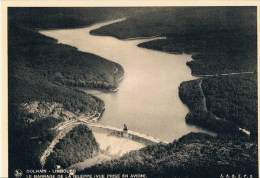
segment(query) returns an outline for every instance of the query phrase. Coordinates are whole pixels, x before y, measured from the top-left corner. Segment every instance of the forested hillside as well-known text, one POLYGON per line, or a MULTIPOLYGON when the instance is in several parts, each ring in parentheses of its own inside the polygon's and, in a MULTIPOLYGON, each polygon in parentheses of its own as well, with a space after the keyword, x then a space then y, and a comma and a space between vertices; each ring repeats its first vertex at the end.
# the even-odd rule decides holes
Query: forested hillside
POLYGON ((218 31, 203 33, 192 33, 181 35, 173 35, 167 36, 167 40, 157 40, 140 44, 138 46, 171 53, 175 53, 180 54, 184 53, 192 55, 193 60, 186 63, 191 69, 193 75, 203 75, 207 74, 211 75, 224 73, 241 72, 254 72, 257 70, 256 67, 257 48, 256 34, 247 34, 242 30, 232 31, 222 30, 218 31))
MULTIPOLYGON (((60 28, 62 23, 63 16, 59 15, 51 18, 53 14, 49 13, 48 9, 41 9, 41 13, 38 12, 39 8, 9 8, 8 25, 8 77, 9 121, 9 159, 10 175, 16 169, 36 168, 41 168, 40 161, 40 157, 47 148, 58 133, 54 128, 56 124, 65 121, 61 118, 74 119, 81 115, 87 115, 96 112, 101 113, 104 108, 104 102, 95 96, 89 95, 78 90, 72 87, 89 87, 109 90, 117 87, 119 80, 123 75, 123 69, 120 65, 95 55, 78 51, 77 49, 66 45, 58 44, 56 40, 39 34, 35 28, 44 28, 44 23, 46 28, 60 28), (21 109, 21 105, 34 105, 39 108, 30 108, 27 112, 21 109), (43 112, 50 112, 47 118, 36 112, 37 109, 43 112), (61 107, 53 109, 56 103, 61 107), (40 108, 44 105, 50 105, 46 108, 40 108), (48 25, 48 22, 56 27, 48 25), (49 16, 43 18, 47 13, 49 16), (37 15, 41 14, 41 17, 37 15)), ((102 19, 93 17, 88 21, 85 15, 86 20, 79 25, 89 25, 102 19)), ((88 130, 89 141, 94 145, 96 144, 91 131, 88 130)), ((68 149, 63 151, 65 155, 72 145, 68 145, 68 149)), ((75 146, 82 147, 82 143, 75 143, 75 146)), ((74 162, 83 158, 75 157, 74 162)), ((96 147, 93 147, 92 151, 98 151, 96 147)), ((107 18, 104 14, 103 20, 107 18)), ((68 162, 63 164, 70 164, 68 162)))
POLYGON ((257 78, 256 74, 242 74, 244 75, 225 76, 209 78, 203 80, 202 87, 207 101, 207 105, 208 109, 214 113, 217 117, 225 119, 235 123, 240 127, 248 130, 254 132, 258 130, 258 116, 257 112, 258 108, 257 93, 257 78))
POLYGON ((38 120, 30 125, 20 121, 26 117, 20 116, 14 119, 20 119, 19 124, 13 122, 12 116, 18 116, 16 115, 11 115, 12 120, 8 122, 12 124, 9 128, 9 159, 10 173, 13 173, 16 168, 22 169, 20 170, 27 169, 37 169, 41 168, 40 159, 43 152, 49 145, 57 134, 56 130, 51 129, 63 120, 60 119, 53 118, 51 117, 47 118, 38 120))
POLYGON ((250 131, 250 137, 253 139, 257 139, 258 122, 257 111, 258 102, 257 101, 257 78, 255 74, 241 74, 241 75, 210 77, 203 79, 184 82, 180 85, 179 94, 182 101, 189 107, 190 111, 186 117, 186 123, 192 124, 211 130, 215 131, 221 134, 226 133, 234 135, 241 135, 242 133, 239 128, 245 129, 250 131))
POLYGON ((99 146, 96 141, 90 129, 88 128, 84 125, 79 125, 74 128, 55 146, 54 150, 47 159, 46 163, 46 167, 48 168, 52 168, 56 165, 60 165, 61 167, 66 168, 76 163, 84 161, 85 159, 93 157, 93 155, 97 154, 99 150, 99 146))
POLYGON ((192 32, 200 32, 203 36, 203 33, 209 32, 213 33, 222 30, 232 31, 241 29, 248 30, 243 33, 255 34, 256 23, 256 16, 255 7, 162 7, 157 9, 153 11, 148 7, 143 7, 145 13, 140 15, 135 15, 122 22, 114 24, 109 25, 96 30, 92 31, 93 34, 104 34, 114 36, 121 39, 124 39, 132 37, 140 37, 157 35, 162 36, 167 35, 189 34, 192 32), (129 30, 124 30, 126 28, 129 30))
POLYGON ((258 178, 257 157, 257 148, 257 122, 257 72, 257 46, 256 7, 174 7, 170 9, 166 8, 159 11, 131 17, 122 22, 106 26, 90 32, 95 35, 106 35, 124 39, 138 37, 165 36, 166 39, 151 41, 140 44, 137 46, 170 53, 180 54, 185 53, 191 55, 193 60, 186 63, 191 69, 193 75, 212 75, 212 77, 204 78, 197 80, 183 82, 180 86, 179 91, 180 98, 189 107, 190 111, 185 119, 188 124, 196 125, 218 133, 216 138, 198 134, 190 134, 173 143, 166 146, 154 146, 152 150, 148 148, 125 155, 122 159, 96 166, 84 172, 94 171, 107 172, 112 169, 116 173, 144 173, 151 177, 185 176, 192 177, 219 177, 222 172, 224 175, 233 173, 237 175, 244 172, 250 172, 258 178), (243 72, 251 72, 251 74, 243 74, 243 72), (176 149, 176 145, 184 147, 176 149), (232 73, 241 73, 233 76, 232 73), (220 74, 231 74, 226 76, 220 74), (183 144, 185 139, 187 143, 183 144), (254 151, 252 150, 254 144, 254 151))
MULTIPOLYGON (((179 87, 181 101, 187 104, 191 112, 185 117, 187 123, 199 126, 220 133, 216 138, 205 134, 189 134, 176 141, 167 145, 158 144, 127 154, 121 158, 87 169, 83 173, 143 173, 151 177, 169 177, 167 175, 197 177, 218 177, 222 174, 250 174, 258 178, 257 121, 257 90, 256 7, 159 7, 149 8, 142 8, 8 8, 8 71, 9 157, 10 175, 16 169, 33 169, 41 168, 39 160, 41 155, 58 133, 54 128, 65 120, 63 114, 67 112, 66 119, 72 120, 81 115, 96 112, 102 112, 104 108, 104 102, 98 98, 80 91, 74 87, 83 87, 113 90, 119 85, 119 79, 125 74, 121 65, 92 54, 81 52, 74 48, 67 45, 57 44, 57 40, 38 34, 37 29, 60 28, 70 28, 82 26, 87 26, 100 21, 128 17, 125 21, 107 26, 91 32, 93 34, 114 36, 122 39, 136 37, 167 36, 165 40, 149 41, 138 46, 173 53, 184 53, 191 54, 194 60, 186 64, 192 69, 192 75, 212 74, 216 76, 192 81, 185 82, 179 87), (34 111, 24 112, 20 107, 24 105, 29 105, 41 106, 39 102, 52 107, 56 104, 60 107, 50 111, 49 115, 45 117, 34 111), (234 72, 255 72, 251 74, 244 74, 233 76, 220 76, 220 74, 234 72), (250 136, 242 132, 239 127, 250 131, 250 136)), ((53 152, 47 162, 48 167, 59 164, 65 167, 92 156, 98 150, 98 146, 90 130, 82 125, 71 130, 54 148, 53 152)), ((46 108, 35 108, 41 110, 46 108)))
POLYGON ((122 22, 105 26, 91 32, 92 34, 113 36, 122 39, 137 37, 162 36, 168 37, 166 39, 147 42, 138 46, 173 53, 187 53, 193 55, 194 60, 188 63, 191 68, 194 75, 210 74, 236 72, 249 71, 256 71, 256 60, 257 55, 256 42, 256 36, 257 32, 256 27, 256 7, 174 7, 172 8, 163 8, 158 11, 148 12, 139 16, 133 16, 122 22))
POLYGON ((218 76, 222 74, 227 74, 248 72, 255 73, 251 75, 245 75, 214 77, 203 80, 202 84, 202 88, 205 93, 207 109, 203 106, 201 92, 197 81, 191 81, 183 83, 180 88, 180 96, 193 112, 187 115, 186 120, 188 123, 202 126, 215 131, 229 133, 227 132, 236 133, 239 128, 249 129, 253 134, 257 129, 257 80, 256 76, 257 66, 257 44, 256 7, 175 7, 171 8, 163 8, 159 11, 147 12, 139 16, 133 16, 121 22, 102 27, 91 32, 92 34, 113 36, 122 39, 137 37, 164 36, 167 38, 143 43, 138 46, 165 52, 181 54, 184 53, 192 55, 193 60, 186 63, 192 69, 192 74, 201 76, 206 75, 218 76), (217 119, 219 117, 224 120, 217 119))
POLYGON ((77 7, 36 7, 32 8, 28 7, 13 7, 8 9, 9 15, 9 19, 17 23, 22 24, 30 28, 50 29, 61 28, 71 28, 84 26, 88 26, 95 23, 102 21, 106 21, 111 20, 133 16, 145 13, 146 12, 152 12, 157 11, 161 9, 160 7, 151 7, 147 8, 133 7, 77 7))
POLYGON ((32 69, 37 72, 37 74, 54 83, 58 83, 69 86, 86 87, 109 89, 113 89, 117 87, 119 78, 123 77, 123 69, 120 65, 92 54, 80 52, 75 48, 66 45, 58 44, 56 40, 44 36, 35 31, 12 24, 10 24, 9 37, 9 57, 13 59, 9 66, 11 72, 22 72, 21 70, 25 68, 32 69))
POLYGON ((222 173, 223 175, 230 174, 235 174, 233 175, 244 174, 251 175, 258 178, 257 143, 238 139, 234 139, 226 137, 213 137, 206 134, 198 133, 191 133, 184 136, 178 140, 166 145, 154 145, 146 147, 138 151, 133 151, 125 155, 118 160, 113 160, 100 165, 97 165, 89 169, 82 171, 85 173, 110 173, 136 174, 134 173, 142 174, 146 174, 147 177, 163 177, 167 178, 172 177, 176 177, 209 178, 207 177, 215 178, 219 178, 222 173))

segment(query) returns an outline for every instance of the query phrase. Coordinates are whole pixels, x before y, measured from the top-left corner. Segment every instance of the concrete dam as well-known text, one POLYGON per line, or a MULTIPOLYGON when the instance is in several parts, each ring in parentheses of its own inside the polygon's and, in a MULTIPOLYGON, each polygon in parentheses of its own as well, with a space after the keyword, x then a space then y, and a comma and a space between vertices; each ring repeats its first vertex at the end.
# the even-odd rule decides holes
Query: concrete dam
POLYGON ((151 136, 129 130, 126 132, 121 129, 115 127, 107 126, 95 123, 91 121, 84 119, 80 118, 82 119, 73 120, 69 120, 60 124, 54 128, 60 131, 60 132, 66 129, 76 127, 74 126, 82 124, 85 125, 91 129, 97 142, 100 146, 100 148, 101 152, 111 157, 119 157, 128 152, 133 150, 137 150, 149 145, 161 143, 162 144, 167 144, 167 142, 156 138, 151 136))
POLYGON ((128 130, 127 132, 124 132, 123 129, 116 128, 114 127, 106 126, 94 123, 78 122, 75 123, 78 124, 82 124, 82 123, 88 126, 92 131, 96 140, 100 146, 100 151, 95 157, 91 158, 79 163, 77 163, 69 167, 70 170, 70 168, 75 169, 78 171, 84 170, 84 169, 101 163, 107 161, 118 158, 127 153, 134 150, 138 150, 144 147, 149 145, 161 143, 162 144, 167 144, 167 142, 158 139, 147 135, 128 130))
POLYGON ((105 154, 111 155, 112 156, 119 157, 128 152, 133 150, 137 150, 149 145, 160 143, 165 144, 167 144, 167 142, 158 139, 144 134, 139 133, 129 130, 125 132, 121 129, 113 127, 101 125, 94 123, 90 123, 92 124, 88 124, 88 126, 92 131, 97 141, 100 145, 101 150, 105 152, 105 154))

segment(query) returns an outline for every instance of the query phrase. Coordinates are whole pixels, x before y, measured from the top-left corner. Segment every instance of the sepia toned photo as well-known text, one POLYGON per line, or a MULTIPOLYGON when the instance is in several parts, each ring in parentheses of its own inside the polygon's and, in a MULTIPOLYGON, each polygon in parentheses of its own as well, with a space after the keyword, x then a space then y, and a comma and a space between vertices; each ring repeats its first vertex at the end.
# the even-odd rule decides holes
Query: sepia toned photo
POLYGON ((8 90, 8 177, 15 178, 167 178, 258 178, 258 118, 257 45, 257 6, 119 6, 46 7, 13 6, 7 8, 8 90))

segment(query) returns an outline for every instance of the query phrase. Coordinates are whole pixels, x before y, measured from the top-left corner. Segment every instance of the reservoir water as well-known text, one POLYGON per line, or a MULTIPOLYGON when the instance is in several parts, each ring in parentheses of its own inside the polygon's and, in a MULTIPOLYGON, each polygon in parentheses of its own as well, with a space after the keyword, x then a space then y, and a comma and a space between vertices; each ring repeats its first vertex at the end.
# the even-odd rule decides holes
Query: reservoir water
POLYGON ((77 48, 81 51, 92 53, 122 65, 125 72, 125 77, 120 83, 118 92, 105 93, 98 91, 87 91, 102 99, 105 103, 106 109, 98 123, 103 125, 123 128, 123 124, 127 124, 128 128, 134 131, 153 136, 166 141, 172 141, 190 132, 206 132, 206 131, 194 126, 187 125, 185 122, 185 117, 189 110, 181 101, 178 94, 178 88, 181 82, 196 79, 191 74, 190 69, 186 66, 186 62, 191 60, 190 55, 180 55, 170 54, 158 51, 137 47, 137 44, 152 39, 124 40, 120 40, 112 37, 102 36, 95 36, 88 34, 92 30, 117 21, 111 21, 109 22, 99 23, 88 27, 72 29, 48 30, 41 30, 40 33, 57 39, 59 43, 67 44, 77 48))

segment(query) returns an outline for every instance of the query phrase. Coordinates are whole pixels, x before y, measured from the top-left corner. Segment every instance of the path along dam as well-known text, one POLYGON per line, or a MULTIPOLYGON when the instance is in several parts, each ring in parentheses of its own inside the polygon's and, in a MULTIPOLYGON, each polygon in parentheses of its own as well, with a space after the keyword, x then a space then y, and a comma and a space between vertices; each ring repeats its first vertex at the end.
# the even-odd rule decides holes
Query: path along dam
POLYGON ((88 167, 113 159, 118 158, 127 153, 134 150, 138 150, 146 146, 154 144, 167 144, 167 142, 144 134, 139 133, 129 130, 126 132, 121 129, 113 127, 101 125, 99 124, 82 121, 75 120, 75 121, 70 122, 70 124, 66 124, 66 127, 70 127, 71 123, 73 125, 75 126, 79 124, 84 124, 88 126, 92 131, 96 140, 100 146, 100 151, 95 157, 91 158, 79 163, 77 163, 69 167, 78 171, 83 170, 88 167))

